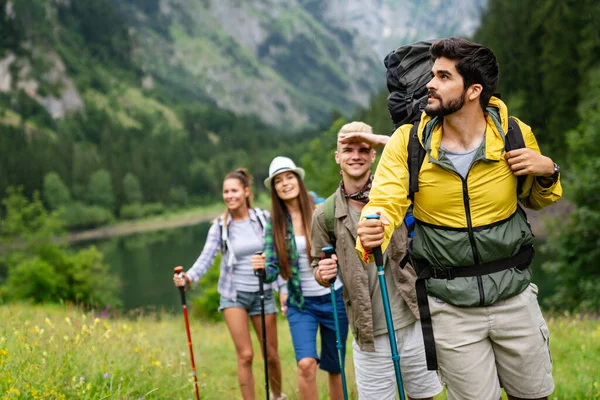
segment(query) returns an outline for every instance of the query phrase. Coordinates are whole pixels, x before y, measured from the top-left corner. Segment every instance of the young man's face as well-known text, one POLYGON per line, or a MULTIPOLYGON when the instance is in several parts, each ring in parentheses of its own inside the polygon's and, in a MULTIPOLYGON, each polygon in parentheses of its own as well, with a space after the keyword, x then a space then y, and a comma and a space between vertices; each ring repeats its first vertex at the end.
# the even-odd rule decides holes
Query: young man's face
POLYGON ((465 103, 466 95, 466 89, 464 89, 464 82, 462 77, 456 69, 456 61, 443 57, 436 60, 432 68, 433 79, 425 86, 428 88, 428 100, 427 105, 424 110, 429 116, 444 116, 449 115, 461 109, 465 103))
POLYGON ((377 154, 368 144, 360 142, 362 143, 351 143, 338 145, 338 149, 335 154, 336 161, 339 165, 344 176, 350 177, 355 179, 359 179, 369 174, 371 166, 375 160, 377 154))

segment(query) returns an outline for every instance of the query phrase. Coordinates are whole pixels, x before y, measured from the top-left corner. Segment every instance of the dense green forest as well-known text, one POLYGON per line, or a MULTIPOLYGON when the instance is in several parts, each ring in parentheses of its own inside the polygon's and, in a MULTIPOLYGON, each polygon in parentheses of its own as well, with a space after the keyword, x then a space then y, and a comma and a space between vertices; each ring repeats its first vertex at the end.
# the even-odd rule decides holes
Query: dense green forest
MULTIPOLYGON (((340 179, 333 158, 337 129, 350 118, 370 123, 378 133, 391 134, 392 126, 385 103, 385 91, 373 96, 370 105, 349 117, 335 112, 322 128, 285 131, 252 116, 241 116, 219 108, 210 98, 155 78, 151 90, 139 84, 147 74, 134 59, 135 42, 123 13, 108 0, 73 2, 17 2, 0 0, 0 60, 17 59, 8 65, 13 76, 26 75, 37 79, 36 95, 32 97, 28 86, 13 80, 11 90, 0 92, 0 197, 7 198, 2 216, 7 216, 7 204, 16 204, 16 197, 8 198, 9 188, 20 186, 27 199, 52 211, 62 209, 61 222, 67 229, 83 229, 108 223, 115 218, 135 218, 163 212, 166 208, 218 201, 222 176, 241 165, 249 169, 259 183, 266 176, 270 160, 277 154, 291 156, 307 170, 307 185, 323 197, 334 190, 340 179), (53 51, 64 63, 64 69, 81 95, 82 107, 57 119, 40 103, 60 93, 70 84, 65 79, 48 79, 60 66, 51 55, 53 51)), ((568 1, 536 0, 530 2, 491 0, 473 39, 491 47, 500 61, 501 76, 499 89, 511 112, 533 127, 543 152, 561 163, 565 198, 577 206, 575 213, 558 220, 546 245, 554 255, 547 267, 561 282, 553 301, 555 307, 599 312, 600 304, 600 189, 596 177, 600 161, 598 142, 600 138, 600 3, 596 0, 568 1)), ((13 233, 4 232, 5 239, 13 233)))
POLYGON ((15 18, 7 14, 7 1, 0 1, 0 57, 17 54, 21 63, 12 63, 13 77, 31 66, 38 68, 29 74, 40 83, 37 96, 60 92, 62 81, 53 85, 43 78, 54 69, 51 60, 42 53, 41 48, 54 49, 66 65, 66 69, 83 95, 83 108, 63 118, 53 118, 47 109, 14 82, 11 92, 0 93, 0 197, 6 195, 8 186, 22 186, 27 196, 39 191, 46 205, 52 209, 63 208, 68 229, 84 229, 108 223, 116 216, 131 218, 162 212, 167 207, 179 207, 218 200, 221 180, 226 173, 243 164, 259 178, 266 176, 270 159, 286 147, 300 152, 299 139, 308 136, 303 132, 281 132, 252 116, 241 117, 220 109, 208 100, 156 81, 151 91, 138 88, 143 72, 132 60, 133 40, 121 13, 110 1, 93 0, 84 2, 58 3, 52 8, 42 1, 11 2, 15 18), (48 9, 56 11, 49 16, 48 9))

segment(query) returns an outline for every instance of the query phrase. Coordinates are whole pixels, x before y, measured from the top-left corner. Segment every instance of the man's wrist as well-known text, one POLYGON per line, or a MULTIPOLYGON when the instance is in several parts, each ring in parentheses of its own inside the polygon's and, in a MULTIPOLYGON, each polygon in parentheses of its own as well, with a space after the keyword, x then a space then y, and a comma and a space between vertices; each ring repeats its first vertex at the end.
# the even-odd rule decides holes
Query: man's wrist
POLYGON ((558 180, 560 176, 560 168, 557 164, 553 162, 552 171, 552 173, 548 175, 541 175, 536 177, 537 182, 544 188, 548 188, 555 184, 558 180))

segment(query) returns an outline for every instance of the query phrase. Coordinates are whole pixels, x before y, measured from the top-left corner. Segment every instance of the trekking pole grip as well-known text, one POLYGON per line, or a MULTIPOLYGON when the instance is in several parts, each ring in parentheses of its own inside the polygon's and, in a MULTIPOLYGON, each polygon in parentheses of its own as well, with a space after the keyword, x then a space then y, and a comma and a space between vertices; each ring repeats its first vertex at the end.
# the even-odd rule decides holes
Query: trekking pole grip
MULTIPOLYGON (((254 271, 255 276, 259 277, 260 280, 264 282, 264 279, 266 275, 266 272, 264 268, 257 270, 254 271)), ((263 251, 257 251, 253 254, 257 255, 262 256, 263 251)))
MULTIPOLYGON (((180 292, 181 300, 183 305, 186 305, 185 293, 185 289, 184 286, 178 286, 179 292, 180 292)), ((179 276, 183 271, 183 267, 182 266, 178 266, 174 268, 174 274, 179 276)))
MULTIPOLYGON (((376 266, 383 266, 383 258, 381 246, 377 246, 372 249, 373 254, 375 261, 376 266)), ((367 219, 380 219, 380 215, 378 214, 369 214, 364 217, 367 219)))
POLYGON ((383 266, 383 258, 381 246, 378 246, 372 249, 375 262, 376 266, 383 266))
MULTIPOLYGON (((335 250, 333 246, 327 246, 322 248, 322 259, 325 259, 333 257, 332 256, 335 252, 335 250)), ((334 277, 329 280, 330 285, 334 283, 336 279, 336 277, 334 277)))

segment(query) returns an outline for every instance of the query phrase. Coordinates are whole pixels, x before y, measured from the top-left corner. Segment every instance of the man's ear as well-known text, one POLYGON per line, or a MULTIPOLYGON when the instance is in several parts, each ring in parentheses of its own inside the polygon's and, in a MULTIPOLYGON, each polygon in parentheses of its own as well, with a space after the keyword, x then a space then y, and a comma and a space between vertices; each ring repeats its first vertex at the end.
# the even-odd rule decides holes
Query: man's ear
POLYGON ((337 150, 335 152, 335 160, 338 165, 340 164, 339 158, 339 154, 337 150))
POLYGON ((467 96, 470 101, 471 101, 475 100, 479 98, 483 90, 483 88, 481 84, 472 84, 467 90, 467 96))

